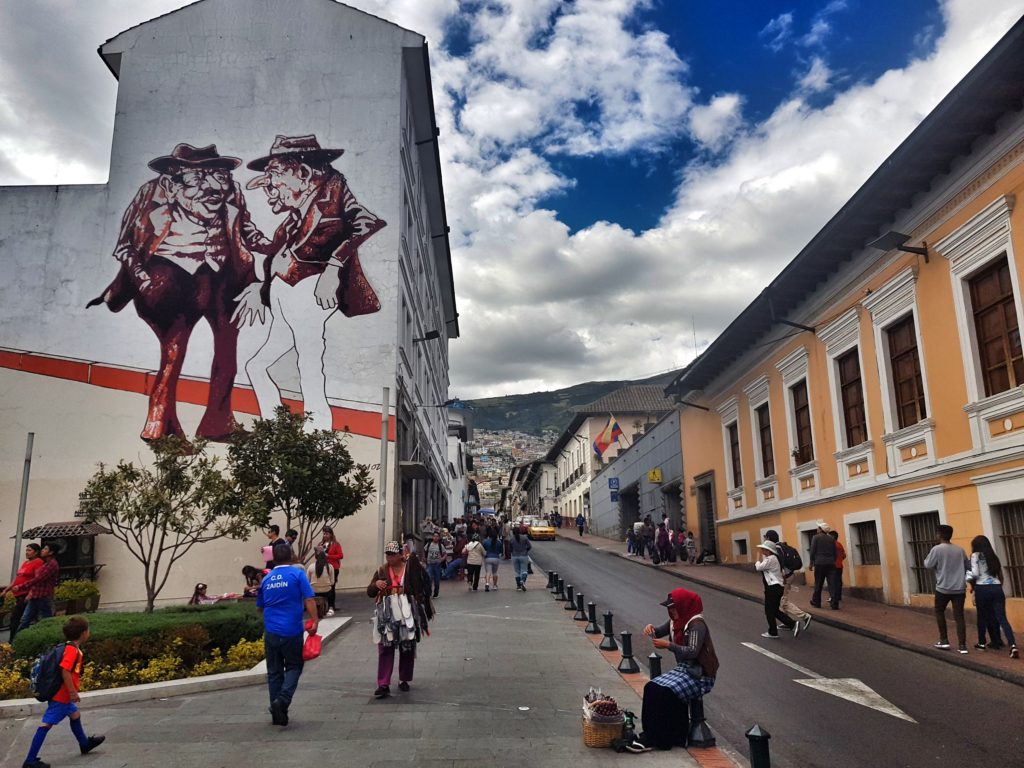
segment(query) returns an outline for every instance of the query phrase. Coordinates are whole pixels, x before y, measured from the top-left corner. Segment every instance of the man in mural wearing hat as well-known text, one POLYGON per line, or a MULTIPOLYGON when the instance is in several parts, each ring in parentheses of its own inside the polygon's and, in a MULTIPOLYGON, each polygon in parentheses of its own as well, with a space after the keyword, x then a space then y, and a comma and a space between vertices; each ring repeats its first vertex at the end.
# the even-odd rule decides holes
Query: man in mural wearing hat
POLYGON ((239 185, 231 177, 241 160, 219 155, 215 145, 199 148, 183 143, 176 146, 170 155, 155 158, 147 165, 160 175, 142 185, 124 215, 114 255, 120 264, 119 273, 102 295, 86 306, 104 303, 116 313, 133 301, 138 314, 155 333, 160 344, 160 362, 150 395, 148 416, 141 437, 148 440, 172 434, 185 437, 176 413, 176 390, 191 332, 201 317, 207 319, 213 334, 213 355, 206 411, 196 432, 199 437, 221 441, 232 433, 231 393, 237 369, 236 348, 238 330, 231 319, 236 294, 255 279, 252 250, 270 245, 251 222, 239 185))
POLYGON ((347 318, 377 312, 381 304, 363 273, 357 251, 360 244, 387 224, 357 202, 344 177, 330 164, 344 153, 342 149, 323 149, 314 135, 293 137, 277 136, 268 155, 248 163, 247 167, 262 173, 247 184, 246 189, 263 189, 273 212, 287 214, 274 234, 260 273, 261 281, 248 286, 239 297, 235 318, 239 325, 264 319, 265 308, 269 307, 271 318, 266 342, 245 365, 263 417, 270 417, 281 401, 280 392, 269 371, 273 364, 294 348, 297 355, 298 373, 304 410, 312 414, 309 429, 331 429, 332 422, 323 365, 326 344, 324 327, 328 318, 339 309, 347 318))

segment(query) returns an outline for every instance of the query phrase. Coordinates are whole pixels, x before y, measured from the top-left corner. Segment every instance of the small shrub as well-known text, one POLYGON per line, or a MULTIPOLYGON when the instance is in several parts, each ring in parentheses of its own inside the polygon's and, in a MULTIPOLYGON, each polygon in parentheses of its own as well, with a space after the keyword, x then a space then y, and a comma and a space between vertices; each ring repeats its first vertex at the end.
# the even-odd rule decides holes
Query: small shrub
POLYGON ((242 640, 228 649, 225 668, 220 671, 234 671, 250 669, 264 659, 264 645, 262 641, 242 640))
POLYGON ((4 597, 0 608, 5 611, 11 611, 14 609, 16 602, 15 596, 11 593, 7 593, 4 597))
POLYGON ((210 634, 204 627, 196 624, 189 624, 166 630, 162 635, 160 647, 173 647, 183 666, 190 668, 208 657, 211 647, 210 634))
POLYGON ((0 668, 0 699, 24 698, 29 696, 29 689, 28 666, 26 662, 19 662, 13 665, 3 664, 0 668))
POLYGON ((199 677, 207 675, 214 674, 224 671, 224 659, 220 649, 215 649, 208 659, 201 661, 192 668, 188 673, 188 677, 199 677))
POLYGON ((54 592, 54 600, 58 601, 67 600, 78 600, 93 597, 98 597, 100 594, 98 587, 95 582, 87 580, 70 580, 62 582, 55 587, 54 592))

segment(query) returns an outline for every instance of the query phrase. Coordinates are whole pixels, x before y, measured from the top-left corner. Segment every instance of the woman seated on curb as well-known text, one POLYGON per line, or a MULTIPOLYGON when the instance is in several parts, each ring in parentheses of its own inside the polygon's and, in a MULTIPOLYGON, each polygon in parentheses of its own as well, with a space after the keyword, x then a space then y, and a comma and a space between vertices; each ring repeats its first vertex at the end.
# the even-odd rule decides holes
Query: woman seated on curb
POLYGON ((642 719, 643 733, 625 748, 632 752, 644 752, 654 748, 664 750, 686 745, 689 716, 688 702, 703 696, 712 690, 719 665, 708 627, 702 614, 703 606, 699 595, 683 588, 676 588, 661 605, 667 608, 669 620, 658 627, 648 624, 643 631, 644 635, 655 638, 652 642, 656 648, 670 650, 676 657, 677 667, 649 681, 644 688, 642 704, 642 719))

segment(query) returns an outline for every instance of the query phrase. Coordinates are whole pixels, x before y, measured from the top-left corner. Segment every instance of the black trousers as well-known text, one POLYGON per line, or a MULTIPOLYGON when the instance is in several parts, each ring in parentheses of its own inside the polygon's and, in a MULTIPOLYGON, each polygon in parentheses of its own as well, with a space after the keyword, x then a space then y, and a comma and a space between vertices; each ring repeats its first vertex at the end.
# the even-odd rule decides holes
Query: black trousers
POLYGON ((644 686, 642 705, 642 725, 643 729, 642 740, 645 745, 662 750, 668 750, 675 746, 685 746, 689 727, 688 703, 680 700, 672 690, 652 681, 644 686))
POLYGON ((815 584, 811 604, 817 607, 821 607, 821 595, 823 587, 827 580, 828 584, 830 597, 830 605, 834 608, 838 608, 838 588, 836 584, 836 570, 834 565, 814 565, 814 582, 815 584))
POLYGON ((790 630, 796 622, 780 610, 781 601, 784 594, 785 585, 768 585, 765 581, 764 588, 764 608, 767 621, 769 634, 778 635, 777 623, 781 623, 790 630))
POLYGON ((23 615, 26 605, 26 599, 23 597, 17 597, 11 616, 10 635, 10 642, 13 643, 17 630, 19 624, 23 615))
POLYGON ((478 589, 480 574, 482 566, 478 564, 478 565, 467 564, 467 581, 471 586, 474 591, 478 589))

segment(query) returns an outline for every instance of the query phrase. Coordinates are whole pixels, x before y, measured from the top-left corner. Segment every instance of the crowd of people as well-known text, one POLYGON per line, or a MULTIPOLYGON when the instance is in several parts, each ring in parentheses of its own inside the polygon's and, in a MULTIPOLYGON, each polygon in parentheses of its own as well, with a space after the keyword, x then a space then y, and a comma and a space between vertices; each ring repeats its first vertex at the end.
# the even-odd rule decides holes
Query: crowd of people
POLYGON ((627 554, 645 559, 650 558, 655 564, 680 562, 692 564, 702 564, 706 561, 710 562, 708 552, 698 554, 696 541, 692 531, 674 530, 668 515, 663 515, 661 522, 656 525, 649 514, 642 520, 636 521, 626 532, 627 554))

